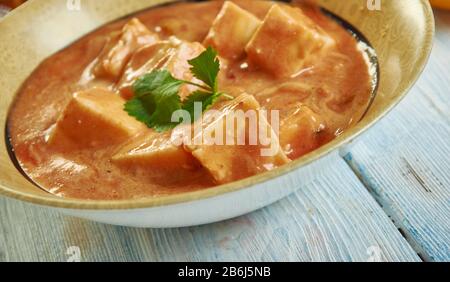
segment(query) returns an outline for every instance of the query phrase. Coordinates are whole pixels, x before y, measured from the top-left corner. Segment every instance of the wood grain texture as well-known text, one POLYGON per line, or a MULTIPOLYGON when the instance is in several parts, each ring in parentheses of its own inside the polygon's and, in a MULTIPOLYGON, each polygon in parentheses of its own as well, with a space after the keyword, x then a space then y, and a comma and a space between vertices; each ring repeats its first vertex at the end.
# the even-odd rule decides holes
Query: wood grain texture
POLYGON ((366 261, 372 259, 384 261, 416 261, 420 259, 342 159, 336 157, 336 165, 321 178, 306 186, 295 194, 269 207, 243 217, 215 224, 197 227, 172 229, 137 229, 111 226, 65 217, 53 212, 11 200, 0 198, 0 232, 0 259, 11 261, 63 261, 67 260, 66 249, 71 246, 79 246, 83 261, 366 261))
POLYGON ((225 261, 278 261, 282 260, 303 261, 366 261, 371 257, 370 253, 378 246, 383 261, 418 261, 417 251, 426 261, 450 261, 449 249, 450 159, 449 72, 450 60, 450 13, 437 12, 437 37, 430 63, 421 79, 412 92, 387 118, 369 132, 352 149, 345 162, 338 159, 334 168, 322 177, 288 198, 262 210, 240 218, 206 226, 175 229, 137 229, 109 226, 62 216, 53 212, 5 198, 0 198, 0 261, 67 261, 66 249, 71 246, 80 246, 83 261, 225 261), (400 228, 411 246, 406 241, 395 228, 400 228), (363 183, 358 180, 350 168, 362 179, 363 183))
POLYGON ((437 12, 437 35, 430 62, 424 74, 409 96, 402 102, 396 110, 372 130, 354 147, 345 158, 386 212, 403 232, 412 246, 426 261, 450 261, 450 255, 450 80, 449 76, 450 56, 450 14, 445 12, 437 12))

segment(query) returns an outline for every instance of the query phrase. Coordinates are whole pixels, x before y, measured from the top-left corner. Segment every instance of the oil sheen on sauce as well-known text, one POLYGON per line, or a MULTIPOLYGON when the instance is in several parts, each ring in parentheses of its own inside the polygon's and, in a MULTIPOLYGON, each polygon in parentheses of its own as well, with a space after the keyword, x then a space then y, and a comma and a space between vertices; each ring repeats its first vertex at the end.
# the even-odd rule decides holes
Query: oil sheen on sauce
MULTIPOLYGON (((8 127, 12 146, 16 157, 26 174, 34 181, 49 192, 62 197, 89 199, 129 199, 173 194, 209 188, 216 185, 208 172, 201 168, 187 173, 181 171, 175 174, 156 176, 151 171, 133 170, 123 170, 110 162, 111 148, 71 151, 62 153, 52 151, 46 144, 46 135, 58 118, 73 93, 91 86, 80 82, 84 70, 100 53, 107 37, 112 31, 120 30, 128 18, 106 25, 77 41, 68 47, 45 60, 26 81, 18 95, 10 115, 8 127)), ((289 105, 301 102, 325 119, 326 127, 320 133, 320 141, 312 147, 307 146, 293 158, 297 158, 328 142, 359 121, 367 108, 371 95, 371 77, 368 66, 355 38, 343 27, 317 9, 304 7, 304 11, 314 22, 325 30, 337 43, 336 51, 321 57, 312 68, 308 68, 294 77, 277 79, 257 69, 249 68, 245 59, 231 62, 225 70, 221 70, 220 86, 225 92, 235 95, 240 92, 252 93, 262 106, 269 109, 280 109, 282 115, 289 115, 289 105)), ((162 38, 174 35, 184 40, 202 42, 223 3, 219 1, 194 3, 181 3, 158 7, 134 15, 151 30, 159 33, 162 38)), ((242 7, 262 19, 273 3, 264 1, 235 1, 242 7)))

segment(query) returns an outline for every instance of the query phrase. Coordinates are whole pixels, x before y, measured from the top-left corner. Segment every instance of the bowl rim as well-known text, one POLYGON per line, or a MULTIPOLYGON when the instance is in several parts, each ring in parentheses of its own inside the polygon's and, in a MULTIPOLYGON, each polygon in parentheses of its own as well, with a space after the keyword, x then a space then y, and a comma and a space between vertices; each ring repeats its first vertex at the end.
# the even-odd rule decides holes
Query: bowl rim
MULTIPOLYGON (((212 187, 201 190, 170 195, 138 199, 116 200, 92 200, 42 196, 15 190, 0 184, 0 195, 38 205, 50 207, 77 210, 124 210, 153 208, 173 205, 205 200, 246 189, 259 185, 277 177, 282 177, 287 174, 307 166, 316 161, 328 156, 345 145, 350 144, 356 139, 377 123, 396 107, 407 94, 416 82, 426 67, 432 48, 435 30, 435 22, 432 8, 428 0, 417 0, 423 5, 426 22, 424 40, 424 44, 419 53, 415 65, 417 70, 411 77, 407 84, 391 102, 376 113, 376 117, 371 121, 363 125, 360 123, 329 143, 314 151, 277 169, 263 173, 241 180, 230 183, 212 187)), ((16 10, 25 9, 29 3, 25 3, 16 10)), ((3 20, 14 15, 16 11, 12 11, 10 15, 6 16, 3 20)))

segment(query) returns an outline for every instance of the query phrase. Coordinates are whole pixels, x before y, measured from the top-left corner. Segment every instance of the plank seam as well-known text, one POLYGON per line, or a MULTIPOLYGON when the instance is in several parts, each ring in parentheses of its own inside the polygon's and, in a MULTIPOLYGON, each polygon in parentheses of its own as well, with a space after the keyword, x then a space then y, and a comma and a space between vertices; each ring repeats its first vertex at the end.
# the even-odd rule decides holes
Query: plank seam
POLYGON ((383 201, 376 191, 371 185, 369 180, 367 179, 360 173, 356 163, 352 162, 353 157, 351 153, 347 153, 347 154, 341 157, 355 175, 358 178, 369 193, 375 200, 377 204, 381 207, 384 212, 395 226, 397 227, 400 234, 406 241, 416 253, 422 261, 428 262, 433 260, 426 254, 425 250, 421 246, 413 237, 408 234, 405 227, 401 224, 402 220, 396 216, 396 213, 389 208, 390 204, 383 201))

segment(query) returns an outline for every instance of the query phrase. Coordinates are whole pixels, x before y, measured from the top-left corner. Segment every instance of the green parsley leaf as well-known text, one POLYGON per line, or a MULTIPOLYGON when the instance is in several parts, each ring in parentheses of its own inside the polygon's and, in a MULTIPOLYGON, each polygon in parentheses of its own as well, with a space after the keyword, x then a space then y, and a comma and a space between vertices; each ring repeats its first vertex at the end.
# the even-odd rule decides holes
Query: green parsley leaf
POLYGON ((181 102, 178 93, 183 82, 175 78, 166 70, 160 70, 145 75, 137 80, 133 87, 134 91, 134 98, 128 101, 125 105, 125 110, 129 115, 134 117, 138 120, 145 123, 148 127, 153 128, 159 132, 167 130, 176 126, 178 124, 171 122, 172 113, 180 109, 181 109, 181 102))
POLYGON ((218 89, 217 82, 217 77, 220 70, 220 62, 217 57, 217 53, 212 47, 208 47, 204 52, 197 57, 187 62, 192 66, 190 70, 196 78, 202 81, 211 88, 212 92, 216 93, 218 89))
POLYGON ((138 79, 136 81, 133 85, 133 91, 135 97, 140 97, 152 94, 152 92, 162 87, 177 87, 178 85, 178 90, 183 82, 173 77, 169 71, 165 70, 157 70, 144 75, 138 79))
POLYGON ((174 78, 170 72, 166 70, 156 70, 142 76, 133 84, 134 97, 126 103, 124 109, 127 113, 143 123, 159 132, 168 130, 176 126, 180 123, 171 121, 173 113, 181 109, 188 111, 191 116, 191 120, 194 121, 199 117, 195 115, 195 102, 202 102, 202 113, 217 101, 222 96, 232 99, 232 97, 218 91, 217 78, 220 68, 220 63, 215 50, 210 47, 205 51, 196 58, 189 61, 191 67, 191 71, 196 78, 202 81, 205 85, 198 84, 193 82, 181 80, 174 78), (179 95, 180 87, 184 84, 189 84, 197 87, 202 90, 195 91, 182 103, 179 95))
POLYGON ((126 102, 124 109, 129 115, 134 117, 139 121, 143 122, 145 124, 149 127, 151 127, 151 112, 150 107, 146 106, 143 100, 135 97, 130 100, 126 102))
POLYGON ((212 93, 199 90, 194 92, 183 102, 182 109, 188 111, 191 117, 192 122, 193 121, 197 120, 200 116, 195 116, 195 104, 196 102, 200 102, 202 106, 202 112, 206 111, 208 109, 217 101, 221 94, 217 93, 212 93))

